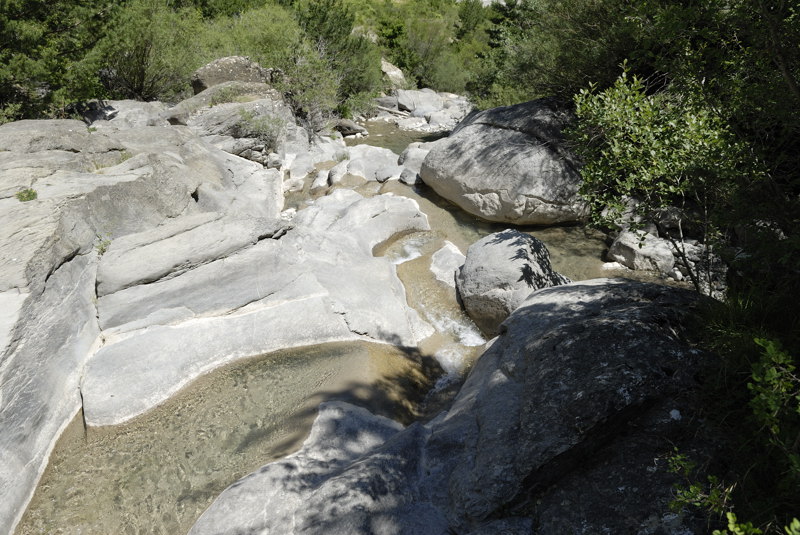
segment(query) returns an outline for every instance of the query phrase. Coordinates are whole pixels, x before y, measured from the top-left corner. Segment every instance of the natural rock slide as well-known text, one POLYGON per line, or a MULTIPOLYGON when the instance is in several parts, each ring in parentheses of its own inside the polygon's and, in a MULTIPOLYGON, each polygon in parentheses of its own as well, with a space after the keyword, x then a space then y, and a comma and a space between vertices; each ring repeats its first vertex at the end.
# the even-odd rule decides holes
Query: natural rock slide
MULTIPOLYGON (((430 281, 460 301, 481 330, 492 339, 451 402, 440 412, 407 427, 340 400, 323 404, 301 449, 231 484, 196 522, 190 533, 380 533, 701 533, 704 527, 686 512, 669 512, 673 476, 665 461, 674 448, 708 454, 715 447, 692 405, 704 357, 686 341, 697 297, 685 290, 612 278, 573 282, 553 269, 546 246, 528 233, 504 229, 462 248, 438 238, 413 195, 386 193, 421 180, 442 196, 484 219, 520 224, 551 224, 581 219, 585 209, 576 193, 580 178, 576 166, 559 139, 566 116, 547 100, 470 115, 447 139, 411 146, 402 156, 368 146, 346 147, 340 136, 309 137, 267 82, 271 73, 248 66, 245 81, 216 80, 176 107, 120 101, 97 105, 88 121, 23 121, 0 126, 0 490, 0 531, 14 533, 61 432, 78 412, 89 429, 140 420, 195 379, 234 361, 290 348, 360 342, 393 345, 410 355, 442 334, 441 314, 418 308, 426 297, 398 277, 419 253, 405 247, 444 245, 425 258, 430 281), (36 190, 37 199, 23 203, 14 194, 23 189, 36 190), (285 210, 285 194, 296 195, 297 205, 285 210)), ((462 340, 483 340, 469 324, 451 319, 462 340)), ((293 374, 277 360, 276 378, 293 374)), ((312 398, 291 397, 293 404, 308 404, 312 398)))

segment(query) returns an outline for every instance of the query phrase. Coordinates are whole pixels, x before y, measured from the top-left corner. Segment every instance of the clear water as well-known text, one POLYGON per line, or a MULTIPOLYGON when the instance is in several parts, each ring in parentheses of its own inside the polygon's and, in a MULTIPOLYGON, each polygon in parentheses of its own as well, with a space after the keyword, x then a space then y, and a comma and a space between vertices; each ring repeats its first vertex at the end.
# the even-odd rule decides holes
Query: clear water
POLYGON ((124 426, 84 430, 80 416, 76 418, 60 438, 32 501, 16 532, 20 534, 185 534, 196 519, 224 488, 262 465, 294 451, 307 435, 319 402, 335 399, 350 401, 368 407, 371 411, 408 422, 415 418, 417 405, 432 385, 428 377, 436 373, 427 367, 431 360, 384 345, 340 343, 279 352, 232 365, 196 380, 193 384, 163 405, 124 426))
POLYGON ((410 143, 415 142, 424 142, 433 141, 447 135, 446 133, 430 133, 401 130, 393 122, 381 120, 373 120, 365 122, 364 126, 369 131, 369 136, 360 139, 352 138, 345 139, 348 146, 363 144, 367 144, 390 149, 399 155, 405 150, 410 143))

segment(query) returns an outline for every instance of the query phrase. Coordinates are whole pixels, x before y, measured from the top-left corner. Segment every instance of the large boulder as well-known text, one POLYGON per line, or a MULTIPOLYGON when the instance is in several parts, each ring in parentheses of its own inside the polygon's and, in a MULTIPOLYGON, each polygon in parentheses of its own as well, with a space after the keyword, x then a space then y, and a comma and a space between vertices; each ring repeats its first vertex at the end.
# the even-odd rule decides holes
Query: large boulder
POLYGON ((675 262, 672 248, 668 241, 652 234, 646 233, 639 233, 628 230, 622 230, 612 244, 607 255, 610 260, 617 262, 628 268, 636 270, 656 271, 665 274, 671 272, 675 262))
POLYGON ((508 229, 485 237, 469 247, 464 263, 456 277, 458 293, 469 316, 483 332, 495 336, 501 323, 534 291, 542 288, 570 283, 569 279, 552 269, 548 250, 541 241, 534 237, 515 230, 508 229))
POLYGON ((215 60, 200 68, 192 74, 191 82, 195 95, 209 88, 222 83, 231 81, 261 83, 270 83, 272 71, 264 68, 257 63, 246 57, 238 56, 230 56, 215 60))
POLYGON ((375 181, 384 182, 389 179, 398 179, 404 168, 397 165, 398 155, 389 149, 365 144, 360 144, 347 148, 349 159, 341 162, 331 170, 330 183, 339 183, 347 174, 363 178, 368 181, 375 181))
POLYGON ((487 220, 517 224, 551 224, 581 220, 586 213, 585 204, 578 195, 581 179, 576 161, 566 148, 561 132, 570 120, 570 114, 548 98, 535 101, 473 113, 462 121, 444 142, 436 144, 426 158, 420 172, 423 181, 439 194, 468 212, 487 220))
POLYGON ((415 424, 398 432, 384 420, 342 405, 325 405, 301 451, 250 474, 224 491, 191 529, 191 535, 269 532, 293 534, 447 534, 531 533, 550 534, 573 533, 700 533, 707 528, 701 519, 669 510, 677 477, 669 469, 666 459, 674 447, 697 454, 710 452, 709 434, 690 403, 703 356, 683 341, 698 296, 685 290, 629 281, 601 279, 539 290, 507 319, 504 331, 479 360, 449 409, 427 424, 415 424))
POLYGON ((421 110, 437 111, 442 109, 444 105, 444 100, 438 93, 431 89, 426 88, 421 90, 397 90, 397 96, 399 110, 413 112, 421 110))
POLYGON ((389 62, 385 59, 381 57, 381 69, 384 79, 388 82, 391 87, 400 89, 405 88, 408 84, 401 69, 389 62))

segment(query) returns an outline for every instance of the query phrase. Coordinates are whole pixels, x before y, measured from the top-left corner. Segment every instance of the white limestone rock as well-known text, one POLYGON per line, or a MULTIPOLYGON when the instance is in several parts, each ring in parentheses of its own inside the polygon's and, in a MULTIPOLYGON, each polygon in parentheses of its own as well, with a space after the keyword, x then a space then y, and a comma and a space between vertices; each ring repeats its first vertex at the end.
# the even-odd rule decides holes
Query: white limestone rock
POLYGON ((466 258, 456 245, 448 241, 446 241, 444 246, 433 254, 431 260, 431 269, 436 279, 454 288, 456 287, 456 273, 464 264, 466 258))
POLYGON ((641 235, 633 231, 625 230, 620 233, 613 243, 608 252, 608 259, 617 262, 630 269, 639 270, 656 271, 667 274, 673 269, 675 262, 673 250, 668 241, 648 233, 641 235))

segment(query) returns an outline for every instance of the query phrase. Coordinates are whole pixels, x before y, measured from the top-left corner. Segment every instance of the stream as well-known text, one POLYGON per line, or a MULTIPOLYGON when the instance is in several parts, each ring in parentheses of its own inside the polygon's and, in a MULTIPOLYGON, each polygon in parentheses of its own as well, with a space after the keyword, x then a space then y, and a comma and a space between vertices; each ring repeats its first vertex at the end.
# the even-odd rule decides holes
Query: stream
MULTIPOLYGON (((468 246, 484 236, 508 227, 479 220, 440 198, 424 185, 411 187, 392 180, 386 184, 368 183, 355 188, 364 195, 387 193, 413 198, 427 215, 432 230, 405 235, 375 251, 396 263, 398 275, 405 285, 408 301, 437 332, 415 350, 370 343, 337 343, 282 351, 237 362, 200 378, 165 403, 123 426, 84 429, 79 413, 59 440, 27 510, 17 529, 16 534, 185 533, 219 493, 242 476, 297 449, 307 435, 320 402, 333 399, 350 401, 405 423, 435 411, 448 399, 486 341, 458 305, 454 288, 436 279, 430 268, 432 255, 449 240, 465 254, 468 246)), ((577 226, 523 229, 546 243, 555 269, 574 280, 608 276, 602 269, 602 254, 606 247, 603 234, 577 226)), ((423 139, 423 135, 398 132, 385 122, 385 129, 371 128, 372 135, 360 141, 401 151, 409 142, 423 139)), ((295 194, 294 204, 302 210, 303 200, 295 194)))

